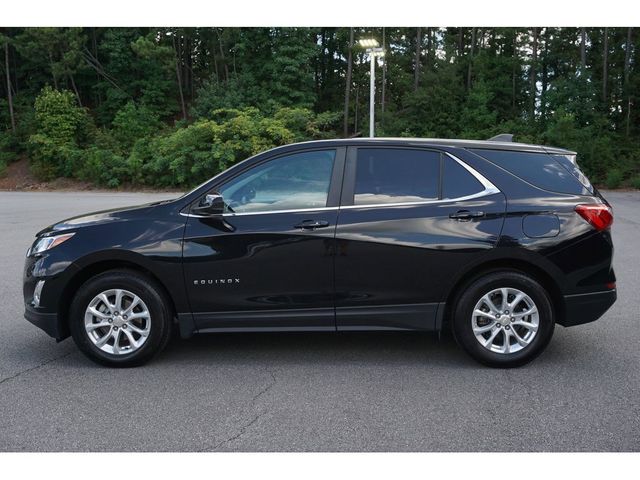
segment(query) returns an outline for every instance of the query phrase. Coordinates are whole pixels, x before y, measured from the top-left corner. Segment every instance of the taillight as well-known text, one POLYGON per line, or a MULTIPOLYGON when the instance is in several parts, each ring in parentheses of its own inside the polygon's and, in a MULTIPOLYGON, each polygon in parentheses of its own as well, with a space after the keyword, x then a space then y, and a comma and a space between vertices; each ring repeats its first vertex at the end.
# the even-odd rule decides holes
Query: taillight
POLYGON ((610 227, 613 222, 613 213, 611 208, 604 204, 580 204, 575 207, 575 211, 598 231, 603 231, 610 227))

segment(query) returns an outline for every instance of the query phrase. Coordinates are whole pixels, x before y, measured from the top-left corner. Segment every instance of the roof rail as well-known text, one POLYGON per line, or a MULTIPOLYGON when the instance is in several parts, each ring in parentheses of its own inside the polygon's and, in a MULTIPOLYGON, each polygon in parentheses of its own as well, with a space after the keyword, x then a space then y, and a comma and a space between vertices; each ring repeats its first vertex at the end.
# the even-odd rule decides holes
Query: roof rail
POLYGON ((495 136, 488 139, 488 141, 499 142, 513 142, 513 139, 514 135, 512 134, 500 134, 495 136))

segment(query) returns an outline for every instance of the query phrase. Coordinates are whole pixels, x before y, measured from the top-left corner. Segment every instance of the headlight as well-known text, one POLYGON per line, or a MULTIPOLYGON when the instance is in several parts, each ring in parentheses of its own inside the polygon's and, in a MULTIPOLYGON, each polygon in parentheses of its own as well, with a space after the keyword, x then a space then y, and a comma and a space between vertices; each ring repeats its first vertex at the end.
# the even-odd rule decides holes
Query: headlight
POLYGON ((70 233, 66 234, 38 238, 35 243, 27 253, 27 256, 35 255, 46 251, 66 241, 72 237, 76 233, 70 233))

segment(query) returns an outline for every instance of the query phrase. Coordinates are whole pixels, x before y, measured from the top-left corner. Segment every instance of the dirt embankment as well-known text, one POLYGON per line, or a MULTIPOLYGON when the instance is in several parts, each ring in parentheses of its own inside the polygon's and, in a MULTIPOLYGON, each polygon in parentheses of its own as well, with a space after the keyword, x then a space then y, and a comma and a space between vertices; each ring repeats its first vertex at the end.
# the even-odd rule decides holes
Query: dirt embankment
POLYGON ((183 193, 180 191, 165 189, 157 189, 143 188, 138 186, 124 185, 116 189, 109 189, 97 187, 89 182, 84 182, 76 179, 64 178, 60 178, 45 182, 38 180, 30 171, 28 159, 23 158, 18 161, 12 163, 8 165, 4 173, 0 177, 0 190, 11 191, 109 191, 164 192, 170 192, 183 193))

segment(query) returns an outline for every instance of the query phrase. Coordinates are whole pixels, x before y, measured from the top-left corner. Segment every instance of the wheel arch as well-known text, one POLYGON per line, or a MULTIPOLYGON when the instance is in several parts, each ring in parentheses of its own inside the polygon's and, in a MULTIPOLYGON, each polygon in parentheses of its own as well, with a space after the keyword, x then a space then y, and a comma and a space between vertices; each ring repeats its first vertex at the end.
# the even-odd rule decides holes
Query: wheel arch
POLYGON ((525 274, 530 276, 543 286, 550 296, 556 322, 558 324, 558 318, 562 318, 565 312, 564 299, 562 292, 558 283, 550 274, 538 265, 527 260, 510 258, 501 258, 487 261, 472 267, 459 276, 457 280, 453 285, 445 301, 445 309, 443 320, 445 325, 450 324, 450 316, 457 299, 468 285, 479 277, 495 271, 514 271, 525 274))
POLYGON ((166 301, 167 306, 173 319, 177 316, 177 311, 175 301, 167 287, 158 276, 139 262, 129 259, 120 258, 118 259, 102 259, 86 264, 79 268, 66 284, 62 292, 58 301, 57 313, 60 320, 60 326, 63 330, 64 338, 70 334, 69 327, 69 311, 73 298, 78 290, 86 281, 95 276, 111 270, 132 270, 144 275, 154 282, 161 290, 161 295, 166 301))

